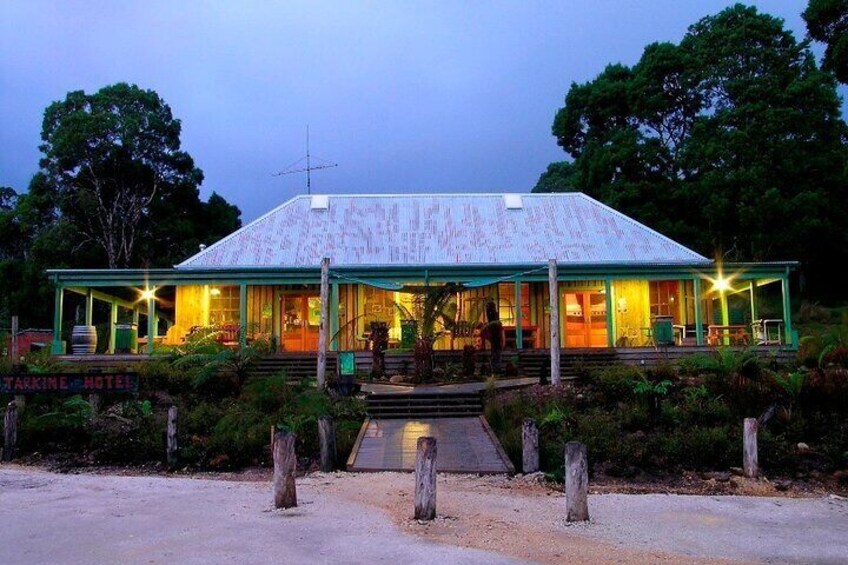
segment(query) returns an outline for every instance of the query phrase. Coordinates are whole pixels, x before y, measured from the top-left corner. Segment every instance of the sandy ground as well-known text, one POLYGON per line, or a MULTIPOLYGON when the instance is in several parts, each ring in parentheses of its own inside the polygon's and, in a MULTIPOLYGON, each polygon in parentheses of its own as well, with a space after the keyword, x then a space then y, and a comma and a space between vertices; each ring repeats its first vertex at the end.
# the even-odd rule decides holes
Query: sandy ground
POLYGON ((798 498, 605 494, 590 496, 591 524, 569 525, 564 522, 564 498, 553 489, 519 478, 440 475, 438 487, 438 519, 427 524, 411 520, 413 476, 405 473, 314 474, 298 479, 299 508, 283 511, 272 510, 270 484, 266 481, 228 481, 175 477, 53 474, 28 467, 6 466, 0 468, 0 563, 332 563, 564 563, 715 563, 738 562, 795 563, 848 563, 848 500, 836 497, 798 498))

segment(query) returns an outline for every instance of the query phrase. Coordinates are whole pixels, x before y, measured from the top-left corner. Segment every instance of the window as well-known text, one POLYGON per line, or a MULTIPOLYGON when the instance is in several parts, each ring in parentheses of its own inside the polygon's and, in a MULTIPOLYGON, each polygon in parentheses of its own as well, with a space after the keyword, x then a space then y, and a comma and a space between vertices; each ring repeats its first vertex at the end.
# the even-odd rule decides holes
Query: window
MULTIPOLYGON (((499 299, 498 303, 500 320, 506 325, 515 325, 515 283, 502 283, 498 285, 498 291, 499 299)), ((531 306, 530 287, 529 283, 521 283, 521 321, 523 326, 531 325, 531 306)))
POLYGON ((210 297, 209 304, 209 320, 211 325, 232 325, 240 323, 240 288, 237 286, 222 286, 220 287, 211 287, 209 293, 210 297))
POLYGON ((649 281, 650 301, 650 311, 651 315, 671 315, 677 318, 679 296, 678 285, 678 281, 649 281))

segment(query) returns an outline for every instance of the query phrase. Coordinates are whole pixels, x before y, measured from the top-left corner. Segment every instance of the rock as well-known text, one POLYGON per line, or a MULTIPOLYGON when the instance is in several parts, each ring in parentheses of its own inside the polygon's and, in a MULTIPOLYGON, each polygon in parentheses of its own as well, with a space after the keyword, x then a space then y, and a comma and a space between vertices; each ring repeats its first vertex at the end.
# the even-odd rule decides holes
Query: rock
POLYGON ((404 382, 404 377, 401 375, 394 375, 390 377, 389 382, 392 384, 400 384, 404 382))
POLYGON ((832 476, 836 481, 841 482, 848 482, 848 469, 844 470, 838 470, 834 472, 832 476))
POLYGON ((731 476, 729 472, 705 472, 701 474, 701 478, 705 480, 714 480, 718 482, 728 482, 731 476))
POLYGON ((740 467, 730 467, 730 473, 734 475, 741 476, 743 475, 743 469, 740 467))
POLYGON ((803 442, 799 442, 796 446, 796 451, 797 449, 798 454, 803 455, 809 454, 812 451, 808 444, 807 444, 803 442))

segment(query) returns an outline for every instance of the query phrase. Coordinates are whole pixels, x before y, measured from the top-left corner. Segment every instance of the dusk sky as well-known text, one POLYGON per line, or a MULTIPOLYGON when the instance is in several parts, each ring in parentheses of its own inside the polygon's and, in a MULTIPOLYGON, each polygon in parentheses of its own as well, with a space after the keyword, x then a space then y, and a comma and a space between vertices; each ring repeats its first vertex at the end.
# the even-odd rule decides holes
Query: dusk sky
MULTIPOLYGON (((571 83, 592 80, 609 63, 635 64, 648 42, 680 40, 689 25, 733 2, 671 0, 524 2, 185 2, 161 1, 125 2, 4 0, 0 6, 0 184, 24 191, 38 165, 41 122, 44 108, 73 90, 92 92, 112 83, 126 82, 157 91, 183 123, 182 144, 205 174, 204 199, 214 190, 241 208, 246 222, 306 189, 305 175, 271 176, 305 154, 305 127, 310 124, 312 154, 340 165, 313 173, 313 193, 460 192, 529 191, 550 162, 566 158, 550 133, 552 120, 571 83)), ((783 18, 799 40, 806 34, 801 14, 807 1, 756 1, 758 9, 783 18)))

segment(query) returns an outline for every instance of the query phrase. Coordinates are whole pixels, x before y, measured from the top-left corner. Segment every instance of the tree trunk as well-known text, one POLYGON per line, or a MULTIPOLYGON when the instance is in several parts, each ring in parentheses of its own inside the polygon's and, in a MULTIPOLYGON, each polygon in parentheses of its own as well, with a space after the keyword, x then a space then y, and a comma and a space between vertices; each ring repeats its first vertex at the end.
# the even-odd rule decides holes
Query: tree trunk
POLYGON ((758 424, 756 418, 745 418, 743 426, 743 473, 745 477, 754 478, 758 477, 758 447, 757 440, 758 424))
POLYGON ((178 411, 176 406, 171 406, 168 411, 167 424, 167 433, 166 437, 167 451, 167 466, 172 469, 176 467, 178 460, 177 422, 178 411))

